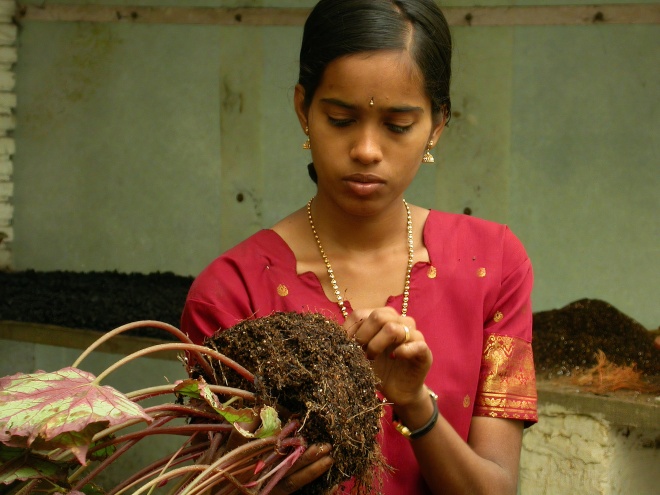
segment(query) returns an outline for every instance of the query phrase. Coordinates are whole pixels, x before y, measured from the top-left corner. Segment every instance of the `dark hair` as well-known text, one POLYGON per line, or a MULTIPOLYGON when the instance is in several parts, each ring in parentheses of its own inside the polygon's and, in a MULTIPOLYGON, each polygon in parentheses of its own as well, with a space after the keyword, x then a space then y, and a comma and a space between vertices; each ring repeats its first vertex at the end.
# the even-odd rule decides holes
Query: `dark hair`
POLYGON ((451 56, 452 48, 451 35, 445 17, 433 0, 320 0, 310 14, 305 24, 300 54, 299 83, 305 88, 305 104, 309 106, 328 64, 339 57, 370 51, 385 50, 408 50, 422 73, 426 91, 431 100, 433 113, 443 112, 448 122, 451 115, 451 103, 449 93, 451 74, 451 56))

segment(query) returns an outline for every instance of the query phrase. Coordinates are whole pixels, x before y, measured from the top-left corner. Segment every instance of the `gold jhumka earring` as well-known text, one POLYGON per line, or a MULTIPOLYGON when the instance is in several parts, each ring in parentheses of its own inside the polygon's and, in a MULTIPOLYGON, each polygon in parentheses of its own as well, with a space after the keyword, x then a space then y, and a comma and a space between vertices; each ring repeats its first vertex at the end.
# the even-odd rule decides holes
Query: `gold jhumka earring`
POLYGON ((310 150, 311 148, 311 142, 309 136, 309 129, 306 125, 305 132, 306 136, 307 134, 307 140, 303 143, 302 148, 305 150, 310 150))
POLYGON ((422 159, 422 163, 434 163, 434 158, 430 151, 434 144, 433 140, 428 142, 425 154, 424 154, 422 159))

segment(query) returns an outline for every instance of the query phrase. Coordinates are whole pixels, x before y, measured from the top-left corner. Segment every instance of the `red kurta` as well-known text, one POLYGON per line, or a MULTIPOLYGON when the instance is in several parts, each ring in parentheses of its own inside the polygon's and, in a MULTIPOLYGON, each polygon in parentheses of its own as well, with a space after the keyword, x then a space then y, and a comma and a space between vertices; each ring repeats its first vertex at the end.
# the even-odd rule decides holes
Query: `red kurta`
MULTIPOLYGON (((473 415, 520 419, 530 423, 537 420, 535 378, 531 347, 532 317, 530 298, 533 280, 531 263, 521 243, 506 226, 468 216, 431 211, 424 227, 424 241, 431 262, 417 262, 412 269, 408 315, 414 318, 435 358, 425 383, 438 394, 439 412, 450 422, 461 437, 466 440, 473 415)), ((271 230, 262 230, 213 261, 192 284, 182 317, 181 329, 197 342, 219 329, 226 329, 247 318, 266 316, 275 311, 319 312, 343 321, 338 305, 326 297, 318 279, 313 273, 297 274, 294 254, 280 236, 271 230)), ((397 471, 385 480, 385 494, 429 494, 407 440, 391 426, 391 410, 384 417, 381 445, 388 462, 397 471)), ((387 304, 400 312, 402 299, 400 295, 388 297, 387 304)), ((350 302, 345 303, 350 313, 350 302)))

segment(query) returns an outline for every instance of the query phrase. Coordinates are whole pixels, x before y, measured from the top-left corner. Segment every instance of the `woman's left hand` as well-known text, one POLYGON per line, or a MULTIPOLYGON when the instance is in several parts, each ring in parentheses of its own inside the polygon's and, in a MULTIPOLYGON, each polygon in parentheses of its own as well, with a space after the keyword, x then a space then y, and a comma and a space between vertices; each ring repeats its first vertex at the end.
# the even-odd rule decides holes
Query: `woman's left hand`
POLYGON ((432 362, 432 355, 421 332, 417 329, 414 319, 399 315, 393 308, 384 307, 373 310, 357 310, 350 314, 344 325, 349 337, 354 339, 362 346, 367 356, 373 363, 373 368, 381 383, 381 390, 389 402, 401 405, 409 404, 420 398, 420 394, 428 394, 424 389, 424 382, 432 362))

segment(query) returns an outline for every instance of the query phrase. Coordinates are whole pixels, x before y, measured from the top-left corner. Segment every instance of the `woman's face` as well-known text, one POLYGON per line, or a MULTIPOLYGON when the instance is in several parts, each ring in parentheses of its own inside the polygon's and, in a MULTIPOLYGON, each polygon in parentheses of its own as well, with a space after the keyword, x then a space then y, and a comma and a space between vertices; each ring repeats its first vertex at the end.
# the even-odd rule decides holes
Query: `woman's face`
POLYGON ((295 105, 303 128, 308 127, 312 148, 312 157, 318 177, 318 195, 332 200, 355 214, 366 214, 400 199, 421 165, 423 155, 430 140, 437 142, 444 125, 443 121, 434 121, 430 99, 425 93, 421 74, 406 51, 380 51, 342 57, 328 64, 309 108, 304 107, 304 90, 299 84, 296 88, 295 105))

